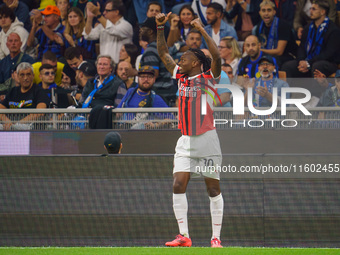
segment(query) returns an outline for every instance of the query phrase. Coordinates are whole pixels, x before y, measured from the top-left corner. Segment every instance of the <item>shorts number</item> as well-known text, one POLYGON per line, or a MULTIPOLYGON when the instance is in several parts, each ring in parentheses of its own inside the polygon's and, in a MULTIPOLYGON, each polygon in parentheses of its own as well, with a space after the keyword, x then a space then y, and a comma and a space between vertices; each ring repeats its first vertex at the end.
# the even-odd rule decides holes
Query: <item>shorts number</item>
POLYGON ((214 166, 214 164, 213 159, 204 159, 204 165, 207 166, 214 166))

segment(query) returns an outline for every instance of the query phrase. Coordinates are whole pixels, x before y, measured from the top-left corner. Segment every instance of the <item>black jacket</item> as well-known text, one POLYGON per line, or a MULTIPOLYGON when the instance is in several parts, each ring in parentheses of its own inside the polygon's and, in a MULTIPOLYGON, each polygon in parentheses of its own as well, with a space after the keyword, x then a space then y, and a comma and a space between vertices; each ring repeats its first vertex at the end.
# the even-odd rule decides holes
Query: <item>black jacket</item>
MULTIPOLYGON (((322 43, 320 54, 314 57, 310 60, 308 60, 309 64, 311 65, 316 61, 322 60, 326 60, 338 64, 340 63, 340 29, 330 20, 328 28, 324 36, 323 45, 322 43)), ((309 28, 309 24, 304 27, 300 46, 299 46, 297 54, 297 59, 298 61, 307 59, 306 45, 309 28)))

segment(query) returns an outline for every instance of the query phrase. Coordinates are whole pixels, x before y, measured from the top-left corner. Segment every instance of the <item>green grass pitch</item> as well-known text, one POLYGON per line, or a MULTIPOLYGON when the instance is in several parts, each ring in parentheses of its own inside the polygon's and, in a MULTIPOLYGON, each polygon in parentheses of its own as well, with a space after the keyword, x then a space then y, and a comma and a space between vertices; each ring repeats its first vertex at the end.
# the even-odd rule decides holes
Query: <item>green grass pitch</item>
POLYGON ((182 247, 178 248, 158 247, 72 247, 68 248, 64 247, 38 247, 34 248, 22 247, 0 247, 0 255, 121 255, 128 255, 132 254, 145 255, 161 254, 168 255, 204 255, 215 254, 242 255, 273 255, 271 254, 280 255, 319 255, 324 254, 331 255, 340 254, 340 249, 322 248, 247 248, 237 247, 215 248, 196 247, 186 248, 182 247))

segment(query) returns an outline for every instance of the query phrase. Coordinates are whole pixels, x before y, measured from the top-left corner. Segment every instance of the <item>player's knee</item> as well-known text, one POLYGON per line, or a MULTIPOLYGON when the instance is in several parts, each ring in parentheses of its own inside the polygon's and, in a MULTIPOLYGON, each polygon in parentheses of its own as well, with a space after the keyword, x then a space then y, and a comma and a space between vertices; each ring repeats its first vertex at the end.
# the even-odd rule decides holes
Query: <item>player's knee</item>
POLYGON ((215 187, 208 187, 207 190, 209 197, 214 197, 220 194, 220 189, 215 187))
POLYGON ((175 194, 178 193, 185 193, 186 187, 185 188, 185 183, 181 181, 177 180, 174 180, 173 185, 173 190, 175 194))

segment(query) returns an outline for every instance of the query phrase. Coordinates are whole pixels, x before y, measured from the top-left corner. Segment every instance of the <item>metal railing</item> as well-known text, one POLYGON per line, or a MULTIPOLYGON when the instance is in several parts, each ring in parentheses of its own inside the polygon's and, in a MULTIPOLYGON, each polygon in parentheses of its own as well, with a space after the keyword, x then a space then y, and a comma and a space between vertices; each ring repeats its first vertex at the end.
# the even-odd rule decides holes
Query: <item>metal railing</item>
MULTIPOLYGON (((287 113, 285 116, 281 115, 281 109, 279 108, 272 114, 264 116, 252 115, 247 108, 244 115, 233 115, 233 108, 215 108, 214 114, 216 129, 244 129, 265 128, 269 129, 274 128, 297 128, 306 129, 313 128, 340 128, 340 108, 336 107, 316 107, 314 108, 307 108, 312 115, 306 115, 296 108, 287 108, 287 113)), ((0 120, 0 130, 4 130, 10 126, 10 130, 70 130, 89 129, 89 118, 91 109, 6 109, 4 110, 0 109, 0 116, 6 115, 10 121, 6 121, 0 120), (23 122, 23 118, 30 114, 40 114, 32 121, 23 122)), ((178 129, 178 108, 124 108, 122 109, 112 109, 112 123, 113 129, 178 129)))

